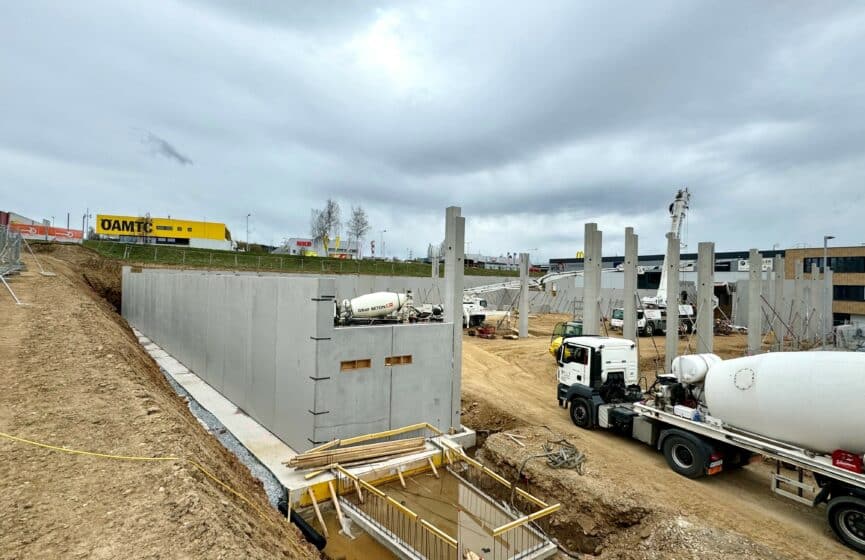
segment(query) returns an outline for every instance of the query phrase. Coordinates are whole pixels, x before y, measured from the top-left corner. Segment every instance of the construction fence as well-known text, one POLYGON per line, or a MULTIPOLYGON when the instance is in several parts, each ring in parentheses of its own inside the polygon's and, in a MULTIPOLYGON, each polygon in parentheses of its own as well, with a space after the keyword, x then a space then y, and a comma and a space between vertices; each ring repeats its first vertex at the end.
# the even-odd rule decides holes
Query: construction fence
POLYGON ((0 275, 4 275, 12 273, 22 269, 23 265, 21 260, 22 238, 21 234, 8 228, 8 226, 0 225, 0 275))

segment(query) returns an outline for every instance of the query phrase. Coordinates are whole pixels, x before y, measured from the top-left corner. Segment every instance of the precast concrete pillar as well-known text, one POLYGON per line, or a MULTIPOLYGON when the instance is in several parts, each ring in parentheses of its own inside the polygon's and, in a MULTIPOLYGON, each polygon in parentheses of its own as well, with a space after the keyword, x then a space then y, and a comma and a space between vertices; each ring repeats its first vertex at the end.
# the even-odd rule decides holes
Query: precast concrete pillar
POLYGON ((529 300, 529 253, 519 253, 520 273, 519 317, 518 330, 520 338, 528 338, 529 300))
POLYGON ((802 259, 797 259, 794 263, 794 285, 793 300, 791 303, 791 328, 793 329, 795 349, 799 348, 798 342, 803 335, 804 317, 805 310, 804 301, 804 267, 802 259))
POLYGON ((602 234, 597 228, 597 224, 588 222, 585 226, 584 276, 583 319, 583 334, 588 335, 598 335, 600 331, 599 325, 600 319, 600 307, 599 303, 600 293, 600 282, 602 234))
POLYGON ((826 287, 822 292, 825 299, 821 302, 821 308, 827 314, 826 319, 827 330, 824 334, 824 339, 823 345, 826 346, 827 342, 825 340, 827 337, 831 342, 834 329, 834 316, 833 312, 834 294, 833 284, 834 280, 833 275, 834 273, 832 269, 827 267, 825 273, 826 277, 824 283, 826 287))
POLYGON ((453 353, 451 368, 452 373, 451 396, 451 429, 460 430, 462 346, 464 263, 465 218, 460 216, 461 211, 460 207, 448 207, 446 211, 445 260, 445 292, 444 313, 446 322, 452 322, 453 328, 453 353))
POLYGON ((708 242, 701 242, 698 246, 698 276, 696 320, 697 353, 713 353, 714 320, 714 269, 715 265, 714 248, 714 243, 708 242))
POLYGON ((751 249, 749 253, 749 271, 748 294, 747 326, 748 330, 748 354, 753 355, 761 352, 762 330, 762 315, 761 311, 762 307, 761 295, 762 287, 762 257, 757 249, 751 249))
POLYGON ((632 227, 626 227, 625 232, 624 288, 623 303, 623 337, 637 342, 637 294, 638 239, 632 227))
POLYGON ((431 277, 434 278, 439 278, 439 257, 435 255, 432 259, 431 270, 431 277))
POLYGON ((812 266, 809 285, 808 283, 809 296, 808 300, 809 304, 810 319, 808 324, 809 330, 808 337, 816 342, 820 339, 820 335, 822 314, 822 295, 824 291, 822 276, 819 266, 812 266))
POLYGON ((665 349, 665 373, 671 372, 671 365, 678 352, 678 338, 679 316, 678 310, 679 296, 679 273, 680 251, 679 239, 674 233, 668 232, 667 238, 666 280, 667 298, 665 349))
POLYGON ((783 341, 785 330, 784 319, 782 314, 785 307, 784 291, 785 269, 784 257, 776 255, 773 262, 773 276, 774 280, 773 303, 774 312, 772 315, 772 322, 775 339, 774 347, 776 351, 783 351, 783 341))

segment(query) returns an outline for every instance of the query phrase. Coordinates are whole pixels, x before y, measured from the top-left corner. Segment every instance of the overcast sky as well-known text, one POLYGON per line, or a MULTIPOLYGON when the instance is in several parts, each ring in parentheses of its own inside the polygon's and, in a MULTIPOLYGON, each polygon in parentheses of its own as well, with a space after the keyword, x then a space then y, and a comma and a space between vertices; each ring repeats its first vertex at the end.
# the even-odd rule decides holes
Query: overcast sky
POLYGON ((245 237, 245 215, 251 213, 251 240, 267 243, 309 234, 310 211, 332 196, 342 204, 345 218, 352 203, 367 209, 377 244, 383 228, 388 255, 425 254, 428 243, 442 240, 445 206, 462 206, 470 251, 494 255, 530 249, 536 262, 582 250, 583 222, 596 220, 604 233, 604 254, 622 254, 624 226, 635 226, 643 253, 662 251, 669 222, 666 209, 677 189, 686 185, 694 195, 684 241, 693 252, 700 240, 716 241, 716 250, 821 245, 824 233, 837 235, 836 244, 865 243, 865 4, 858 2, 605 2, 549 1, 315 2, 207 0, 128 2, 114 0, 65 2, 30 0, 5 4, 0 26, 0 207, 36 218, 55 216, 64 226, 68 211, 79 228, 83 211, 226 221, 237 240, 245 237))

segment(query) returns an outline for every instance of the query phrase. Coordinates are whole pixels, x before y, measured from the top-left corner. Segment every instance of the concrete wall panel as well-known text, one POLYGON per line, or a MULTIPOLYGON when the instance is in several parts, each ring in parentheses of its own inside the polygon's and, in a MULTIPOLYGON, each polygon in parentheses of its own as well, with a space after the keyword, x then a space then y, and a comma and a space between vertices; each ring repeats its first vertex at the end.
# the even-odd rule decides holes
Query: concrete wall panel
POLYGON ((412 363, 408 365, 395 365, 391 367, 390 428, 396 428, 423 421, 428 422, 444 431, 450 427, 451 399, 451 365, 448 361, 452 336, 450 326, 446 324, 429 324, 412 326, 393 326, 393 356, 412 356, 412 363))
POLYGON ((250 378, 248 397, 248 413, 267 426, 273 425, 275 408, 276 348, 278 343, 276 326, 278 319, 278 290, 279 278, 259 278, 251 295, 251 329, 250 378))
POLYGON ((251 292, 253 279, 245 276, 232 278, 227 286, 224 304, 224 319, 228 325, 227 336, 228 346, 224 355, 225 371, 222 393, 244 411, 248 410, 249 406, 247 395, 251 379, 250 371, 251 325, 251 292))
POLYGON ((226 288, 229 277, 218 275, 208 275, 206 283, 207 307, 206 343, 205 348, 206 353, 204 370, 199 373, 212 387, 221 392, 223 391, 225 371, 225 353, 229 347, 229 319, 224 306, 226 298, 226 288))
POLYGON ((327 441, 335 437, 350 437, 371 432, 387 430, 390 426, 391 372, 385 365, 385 358, 392 355, 393 327, 387 326, 334 328, 331 341, 317 345, 317 371, 319 376, 330 376, 329 380, 319 382, 316 386, 315 403, 315 441, 327 441), (369 368, 341 370, 341 362, 367 359, 371 361, 369 368))
POLYGON ((276 306, 277 311, 275 359, 275 388, 274 421, 271 431, 298 451, 310 448, 314 439, 314 416, 308 411, 313 408, 316 382, 315 356, 317 343, 312 337, 316 310, 312 300, 318 296, 318 284, 313 278, 305 281, 278 281, 276 306))

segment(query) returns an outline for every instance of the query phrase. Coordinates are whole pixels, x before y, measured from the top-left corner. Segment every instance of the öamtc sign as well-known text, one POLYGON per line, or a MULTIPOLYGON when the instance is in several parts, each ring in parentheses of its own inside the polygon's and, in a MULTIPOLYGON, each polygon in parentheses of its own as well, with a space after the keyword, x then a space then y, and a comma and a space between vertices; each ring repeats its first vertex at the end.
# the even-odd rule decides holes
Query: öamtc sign
POLYGON ((153 226, 152 222, 144 218, 138 217, 120 216, 98 215, 97 218, 96 229, 97 233, 111 235, 150 235, 153 231, 153 226))

